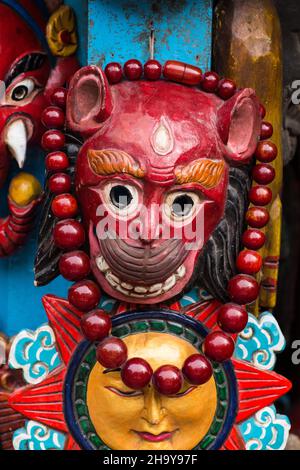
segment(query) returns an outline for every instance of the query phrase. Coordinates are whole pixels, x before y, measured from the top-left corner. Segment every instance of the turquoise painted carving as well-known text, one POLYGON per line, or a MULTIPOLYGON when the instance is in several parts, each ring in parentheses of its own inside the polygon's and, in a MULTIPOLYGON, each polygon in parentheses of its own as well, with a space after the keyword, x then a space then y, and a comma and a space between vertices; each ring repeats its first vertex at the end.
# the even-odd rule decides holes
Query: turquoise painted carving
POLYGON ((239 336, 236 346, 235 355, 238 359, 245 360, 253 363, 261 369, 269 370, 273 369, 276 361, 276 354, 274 353, 280 352, 284 349, 285 345, 284 337, 276 320, 272 314, 268 312, 264 312, 258 319, 250 314, 247 326, 239 336))
POLYGON ((289 419, 283 415, 277 414, 275 406, 271 406, 263 409, 258 412, 252 417, 241 424, 239 427, 245 442, 247 450, 283 450, 286 444, 290 427, 289 419))

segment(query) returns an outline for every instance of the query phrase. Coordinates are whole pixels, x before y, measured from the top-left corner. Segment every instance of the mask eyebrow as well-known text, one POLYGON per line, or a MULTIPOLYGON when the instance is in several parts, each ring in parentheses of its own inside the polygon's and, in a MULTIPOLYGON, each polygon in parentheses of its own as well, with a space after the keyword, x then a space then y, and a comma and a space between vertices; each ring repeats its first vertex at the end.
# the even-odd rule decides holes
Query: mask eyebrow
POLYGON ((118 173, 125 173, 131 175, 135 177, 140 178, 144 177, 145 171, 141 168, 139 164, 135 159, 125 152, 120 150, 111 149, 99 150, 94 150, 90 149, 87 154, 89 163, 92 170, 95 174, 105 176, 118 173))
POLYGON ((7 74, 4 81, 7 88, 16 77, 22 73, 36 70, 42 67, 46 59, 46 54, 40 53, 31 53, 22 57, 19 61, 14 64, 7 74))
POLYGON ((198 159, 186 165, 177 166, 174 171, 177 183, 182 184, 191 183, 193 182, 201 184, 205 189, 210 189, 216 186, 220 181, 223 175, 225 167, 224 161, 217 161, 206 159, 198 159))

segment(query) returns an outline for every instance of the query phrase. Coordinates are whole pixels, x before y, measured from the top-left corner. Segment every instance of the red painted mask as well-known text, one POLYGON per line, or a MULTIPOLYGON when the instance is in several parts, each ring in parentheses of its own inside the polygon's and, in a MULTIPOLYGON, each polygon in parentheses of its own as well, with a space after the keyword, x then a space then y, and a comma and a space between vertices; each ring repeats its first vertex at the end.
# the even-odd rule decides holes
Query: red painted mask
POLYGON ((86 139, 78 157, 76 169, 76 187, 86 228, 89 234, 90 253, 93 272, 101 287, 111 296, 120 300, 148 304, 166 301, 183 291, 190 281, 195 271, 195 265, 204 245, 223 216, 228 184, 228 174, 230 165, 244 164, 250 161, 258 140, 260 125, 257 100, 252 90, 244 89, 226 102, 215 96, 190 87, 165 81, 153 82, 124 82, 110 87, 102 71, 96 67, 86 67, 77 72, 71 83, 67 107, 69 128, 82 134, 86 139))
MULTIPOLYGON (((35 143, 39 142, 43 128, 41 124, 41 114, 48 102, 44 91, 47 86, 50 72, 50 64, 45 45, 38 36, 31 25, 18 13, 12 8, 1 3, 0 8, 0 79, 1 83, 0 94, 0 188, 5 182, 12 156, 17 160, 19 167, 23 166, 26 155, 27 142, 35 143)), ((31 0, 23 0, 18 3, 24 10, 32 22, 42 33, 45 29, 46 25, 37 6, 31 0)), ((52 75, 56 76, 52 86, 58 86, 64 83, 67 74, 72 74, 77 69, 69 65, 69 72, 63 71, 62 61, 58 59, 58 65, 52 75)))

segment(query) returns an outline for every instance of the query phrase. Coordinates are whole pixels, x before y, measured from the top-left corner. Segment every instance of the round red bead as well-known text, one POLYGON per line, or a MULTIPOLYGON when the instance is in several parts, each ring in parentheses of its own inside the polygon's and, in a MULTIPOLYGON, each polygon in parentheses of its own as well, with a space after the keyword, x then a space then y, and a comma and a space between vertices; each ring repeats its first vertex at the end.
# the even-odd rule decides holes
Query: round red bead
POLYGON ((156 60, 152 59, 147 61, 144 65, 144 75, 146 79, 151 80, 158 80, 161 76, 162 71, 162 67, 160 63, 156 60))
POLYGON ((69 166, 69 160, 67 156, 64 152, 56 151, 58 152, 53 152, 48 154, 45 161, 46 169, 49 171, 62 171, 66 170, 69 166))
POLYGON ((266 114, 266 110, 264 106, 264 104, 263 106, 260 102, 259 107, 259 112, 262 119, 264 119, 264 118, 266 114))
POLYGON ((108 80, 110 84, 115 84, 120 82, 122 78, 123 74, 122 70, 122 66, 118 63, 117 62, 114 62, 107 64, 105 68, 105 73, 108 80))
POLYGON ((131 358, 126 362, 122 368, 121 373, 121 377, 125 385, 132 389, 137 390, 141 389, 147 386, 151 380, 153 373, 152 369, 148 362, 141 358, 131 358))
POLYGON ((202 89, 206 92, 214 92, 217 90, 219 82, 219 75, 214 72, 208 71, 210 72, 205 72, 202 77, 201 85, 202 89))
POLYGON ((267 205, 271 202, 272 198, 272 191, 269 187, 263 186, 255 186, 250 189, 249 194, 249 198, 250 202, 254 204, 259 206, 263 206, 267 205))
POLYGON ((239 274, 230 279, 228 286, 228 292, 230 297, 232 301, 237 303, 243 305, 253 302, 258 296, 259 290, 259 286, 256 280, 252 277, 248 275, 244 274, 239 274))
POLYGON ((257 165, 253 168, 252 174, 253 178, 257 183, 266 185, 270 183, 274 180, 275 176, 275 170, 271 165, 262 163, 257 165))
POLYGON ((141 78, 143 71, 143 67, 140 61, 139 61, 135 59, 132 59, 127 61, 124 65, 124 73, 126 77, 130 80, 138 80, 141 78))
POLYGON ((65 123, 65 115, 61 108, 60 108, 52 106, 47 108, 43 111, 41 120, 45 127, 49 128, 49 129, 53 128, 57 128, 60 129, 64 127, 65 123))
POLYGON ((63 108, 65 108, 66 104, 67 94, 67 89, 62 87, 58 87, 52 94, 50 100, 52 105, 57 106, 63 108))
POLYGON ((96 352, 96 356, 99 363, 104 367, 108 369, 115 369, 120 367, 124 364, 127 359, 127 347, 125 343, 121 339, 114 337, 108 337, 101 342, 98 346, 96 352))
POLYGON ((61 218, 71 218, 75 216, 77 214, 78 210, 78 206, 76 198, 70 194, 65 193, 67 194, 62 194, 55 196, 52 202, 51 207, 53 213, 56 217, 61 218))
POLYGON ((237 256, 236 266, 239 272, 241 272, 247 274, 255 274, 260 271, 262 264, 262 259, 260 254, 255 251, 250 250, 246 249, 239 253, 238 258, 237 256))
POLYGON ((48 186, 50 191, 55 194, 60 194, 69 192, 71 188, 71 178, 68 174, 62 173, 56 173, 49 178, 48 186))
POLYGON ((265 208, 257 207, 250 207, 246 213, 246 221, 250 227, 257 228, 261 228, 265 226, 269 221, 270 215, 269 217, 269 213, 265 208))
POLYGON ((218 313, 218 324, 225 332, 234 334, 243 331, 247 324, 248 320, 248 314, 245 308, 239 305, 232 303, 227 303, 221 307, 218 313))
POLYGON ((44 150, 49 151, 53 151, 58 150, 63 147, 64 147, 65 141, 65 137, 63 133, 61 131, 57 130, 48 130, 43 134, 41 143, 44 150))
POLYGON ((82 246, 85 240, 85 232, 83 227, 78 221, 70 219, 61 221, 56 224, 53 231, 53 238, 56 246, 63 250, 73 250, 77 249, 82 246))
POLYGON ((230 359, 234 351, 235 344, 232 338, 226 334, 220 331, 216 331, 209 334, 205 339, 203 345, 203 350, 206 356, 211 360, 218 362, 222 362, 230 359))
POLYGON ((243 234, 242 238, 242 242, 245 247, 253 250, 257 250, 261 248, 264 244, 266 239, 265 235, 262 231, 255 229, 247 229, 243 234))
POLYGON ((219 83, 217 93, 218 91, 218 95, 223 99, 226 100, 233 96, 236 90, 236 85, 232 80, 228 79, 222 79, 219 83))
POLYGON ((194 385, 200 385, 206 383, 211 377, 213 372, 212 367, 210 363, 206 357, 200 354, 193 354, 186 359, 184 363, 182 371, 184 376, 188 382, 194 385))
POLYGON ((109 335, 111 330, 112 326, 111 320, 108 314, 103 311, 99 309, 95 309, 83 315, 81 319, 81 329, 85 338, 91 341, 101 341, 109 335))
POLYGON ((255 153, 255 157, 260 161, 264 163, 269 163, 273 161, 277 156, 278 152, 277 147, 273 142, 269 141, 265 140, 267 141, 263 141, 259 142, 256 148, 255 153))
POLYGON ((70 303, 80 310, 84 311, 88 311, 94 309, 99 303, 101 296, 100 290, 97 284, 90 280, 84 280, 76 283, 69 288, 68 295, 68 299, 70 303))
POLYGON ((164 395, 174 395, 179 392, 182 387, 183 383, 183 378, 182 373, 176 366, 170 365, 163 365, 156 370, 153 375, 153 384, 156 390, 160 393, 164 395))
POLYGON ((261 130, 260 137, 262 140, 267 139, 269 139, 273 134, 273 127, 271 123, 264 121, 263 121, 261 125, 261 130))
POLYGON ((66 279, 70 281, 76 281, 81 280, 87 277, 90 272, 90 261, 89 257, 85 252, 81 251, 75 251, 63 254, 60 258, 59 263, 59 269, 62 276, 66 279))

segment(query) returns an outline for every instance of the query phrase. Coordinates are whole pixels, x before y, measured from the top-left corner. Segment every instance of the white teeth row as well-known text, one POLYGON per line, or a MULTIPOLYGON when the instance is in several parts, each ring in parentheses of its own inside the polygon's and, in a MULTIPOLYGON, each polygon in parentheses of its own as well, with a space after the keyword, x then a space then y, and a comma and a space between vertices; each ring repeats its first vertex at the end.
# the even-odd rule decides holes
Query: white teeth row
POLYGON ((186 272, 186 269, 184 265, 181 265, 174 274, 171 275, 164 283, 160 283, 154 284, 150 286, 135 286, 129 283, 121 281, 116 275, 112 273, 109 266, 102 255, 96 258, 96 263, 99 270, 104 274, 106 279, 111 286, 116 290, 127 296, 139 298, 154 297, 162 294, 168 291, 173 288, 177 280, 183 278, 186 272))

